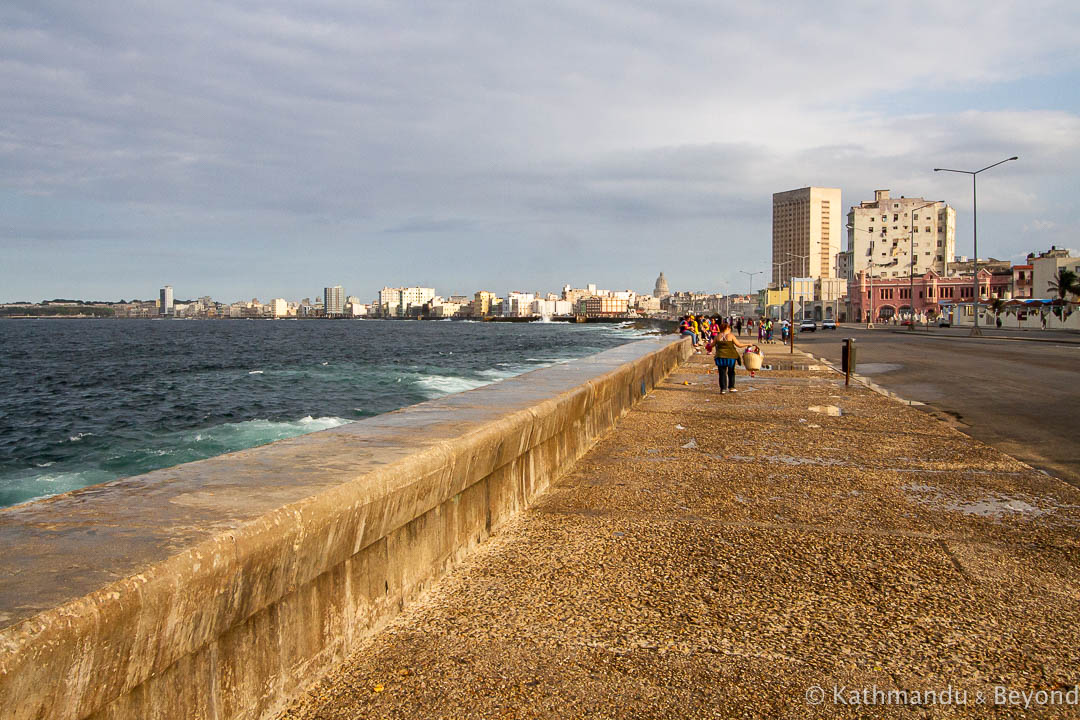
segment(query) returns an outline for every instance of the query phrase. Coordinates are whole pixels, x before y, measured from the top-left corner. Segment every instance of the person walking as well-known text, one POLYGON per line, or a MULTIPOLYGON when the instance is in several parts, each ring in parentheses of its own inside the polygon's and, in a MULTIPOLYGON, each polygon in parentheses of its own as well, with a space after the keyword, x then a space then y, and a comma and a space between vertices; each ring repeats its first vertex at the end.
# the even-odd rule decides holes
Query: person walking
POLYGON ((733 333, 729 324, 725 322, 720 324, 719 333, 708 349, 714 351, 714 361, 717 367, 720 391, 722 395, 728 392, 736 393, 735 382, 735 366, 740 360, 739 348, 746 348, 749 344, 742 343, 733 333))

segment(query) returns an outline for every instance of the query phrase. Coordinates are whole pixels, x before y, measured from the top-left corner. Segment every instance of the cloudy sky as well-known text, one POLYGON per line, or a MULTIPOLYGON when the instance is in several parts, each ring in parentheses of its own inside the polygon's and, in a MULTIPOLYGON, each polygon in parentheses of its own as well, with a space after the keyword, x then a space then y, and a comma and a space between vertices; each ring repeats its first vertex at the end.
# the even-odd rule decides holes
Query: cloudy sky
POLYGON ((971 184, 968 177, 931 172, 935 166, 977 169, 1014 154, 1021 159, 979 176, 980 255, 1018 259, 1035 248, 1080 246, 1080 2, 1065 1, 906 3, 549 0, 526 2, 312 0, 308 2, 160 2, 5 0, 0 12, 0 300, 149 298, 167 282, 181 299, 209 294, 220 300, 313 296, 334 283, 367 300, 383 285, 434 285, 441 294, 560 288, 565 283, 648 290, 661 269, 675 290, 746 291, 747 271, 765 271, 770 261, 771 193, 811 185, 842 187, 844 207, 872 198, 873 189, 949 201, 958 211, 958 252, 971 253, 971 184))

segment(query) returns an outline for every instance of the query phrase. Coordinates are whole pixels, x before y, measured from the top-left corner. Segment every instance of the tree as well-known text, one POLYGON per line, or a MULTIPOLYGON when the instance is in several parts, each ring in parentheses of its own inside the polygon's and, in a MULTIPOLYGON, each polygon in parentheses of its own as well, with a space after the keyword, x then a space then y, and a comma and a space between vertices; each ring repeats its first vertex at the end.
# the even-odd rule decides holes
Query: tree
POLYGON ((1072 270, 1063 267, 1058 269, 1057 276, 1049 281, 1049 289, 1061 300, 1066 300, 1069 294, 1080 295, 1080 277, 1072 270))
POLYGON ((1057 297, 1054 302, 1053 313, 1062 320, 1068 317, 1071 313, 1067 306, 1068 294, 1080 295, 1080 279, 1075 271, 1063 267, 1058 269, 1057 276, 1049 282, 1049 288, 1057 297))
POLYGON ((994 313, 998 327, 1001 325, 1000 316, 1001 312, 1005 309, 1005 302, 1001 297, 994 296, 990 304, 990 310, 994 313))

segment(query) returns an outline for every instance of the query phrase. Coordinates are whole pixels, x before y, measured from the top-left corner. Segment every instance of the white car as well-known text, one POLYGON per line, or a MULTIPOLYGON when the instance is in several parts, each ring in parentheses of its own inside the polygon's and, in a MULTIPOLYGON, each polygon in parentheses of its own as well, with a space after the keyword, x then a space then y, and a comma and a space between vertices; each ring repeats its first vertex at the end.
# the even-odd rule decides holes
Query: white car
POLYGON ((817 323, 812 320, 803 320, 799 327, 799 331, 815 332, 817 329, 817 323))
POLYGON ((831 329, 833 330, 837 329, 837 323, 833 320, 829 319, 823 321, 821 327, 823 330, 827 330, 831 329))

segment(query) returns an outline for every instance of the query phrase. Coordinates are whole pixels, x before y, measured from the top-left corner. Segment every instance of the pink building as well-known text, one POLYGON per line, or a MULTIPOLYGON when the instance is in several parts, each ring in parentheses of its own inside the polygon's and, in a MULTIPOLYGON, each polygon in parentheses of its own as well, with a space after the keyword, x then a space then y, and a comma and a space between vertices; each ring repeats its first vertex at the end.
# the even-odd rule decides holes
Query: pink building
POLYGON ((1014 265, 1012 269, 1013 271, 1013 297, 1020 299, 1033 298, 1033 265, 1028 264, 1026 265, 1014 265))
MULTIPOLYGON (((914 307, 914 315, 934 319, 942 315, 942 307, 972 302, 974 291, 972 275, 944 277, 932 270, 923 275, 912 278, 872 278, 862 271, 848 289, 849 304, 852 318, 855 322, 888 321, 895 317, 905 319, 911 316, 914 307), (912 303, 912 289, 915 293, 912 303)), ((992 297, 1011 298, 1012 274, 995 274, 983 267, 979 272, 980 302, 989 302, 992 297)))

